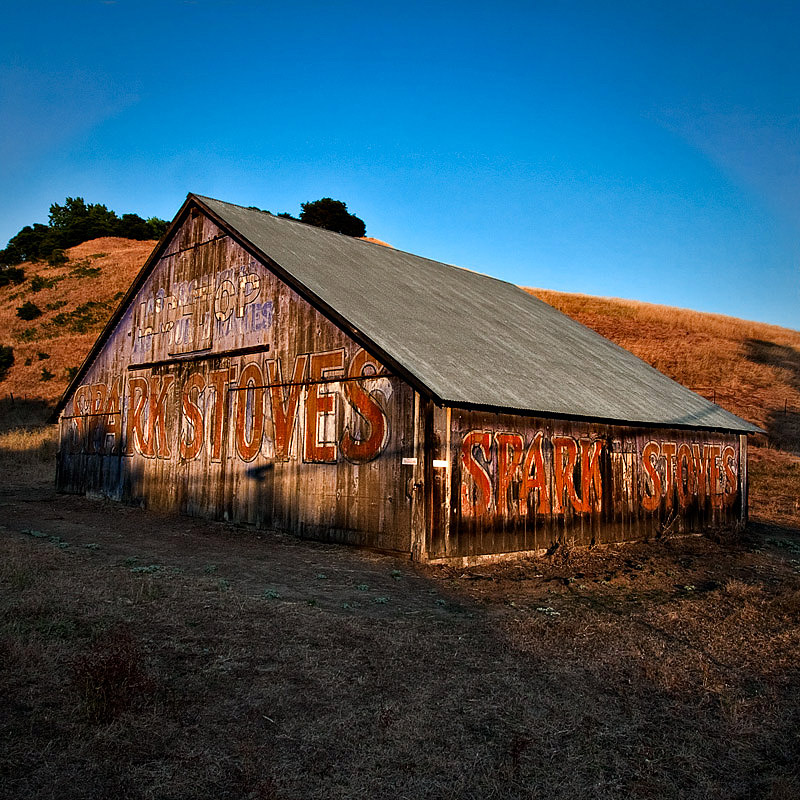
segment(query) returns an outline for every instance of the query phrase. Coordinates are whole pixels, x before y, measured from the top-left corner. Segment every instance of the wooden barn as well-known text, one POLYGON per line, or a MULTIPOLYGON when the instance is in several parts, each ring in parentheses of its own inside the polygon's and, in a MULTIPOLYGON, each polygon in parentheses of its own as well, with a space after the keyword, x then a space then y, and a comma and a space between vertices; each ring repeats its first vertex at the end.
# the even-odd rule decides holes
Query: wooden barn
POLYGON ((660 531, 686 532, 744 523, 747 513, 747 435, 758 429, 681 386, 626 351, 515 286, 484 275, 206 197, 189 195, 60 401, 54 416, 61 428, 56 482, 60 491, 97 494, 153 508, 288 530, 298 535, 404 553, 423 560, 462 559, 542 551, 561 541, 584 544, 641 539, 660 531))

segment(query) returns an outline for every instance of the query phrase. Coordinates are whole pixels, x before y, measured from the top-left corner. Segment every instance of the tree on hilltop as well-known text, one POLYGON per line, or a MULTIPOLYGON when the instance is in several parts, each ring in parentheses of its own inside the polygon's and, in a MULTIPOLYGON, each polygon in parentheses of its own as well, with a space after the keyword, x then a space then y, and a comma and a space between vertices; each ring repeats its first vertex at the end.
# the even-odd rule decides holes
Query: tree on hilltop
POLYGON ((327 197, 319 200, 301 204, 300 221, 332 231, 355 237, 363 237, 366 233, 365 223, 358 217, 348 212, 346 203, 327 197))
POLYGON ((145 220, 137 214, 125 214, 120 218, 103 204, 87 204, 82 197, 67 197, 63 205, 55 203, 50 206, 49 225, 38 223, 26 226, 10 239, 6 248, 0 251, 0 265, 9 266, 23 262, 47 259, 57 250, 63 250, 96 238, 111 236, 140 240, 159 239, 168 228, 168 222, 154 217, 145 220))

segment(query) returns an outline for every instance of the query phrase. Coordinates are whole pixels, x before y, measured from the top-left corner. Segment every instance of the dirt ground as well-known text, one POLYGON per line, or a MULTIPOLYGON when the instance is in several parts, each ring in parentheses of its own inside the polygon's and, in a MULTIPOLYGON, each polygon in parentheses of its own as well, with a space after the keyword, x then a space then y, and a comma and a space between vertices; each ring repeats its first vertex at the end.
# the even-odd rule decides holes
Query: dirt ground
POLYGON ((463 570, 420 566, 405 559, 200 520, 164 515, 98 500, 56 494, 46 476, 34 481, 5 476, 0 496, 0 797, 118 798, 797 798, 800 785, 800 530, 754 524, 744 537, 667 539, 606 550, 555 552, 552 557, 463 570))

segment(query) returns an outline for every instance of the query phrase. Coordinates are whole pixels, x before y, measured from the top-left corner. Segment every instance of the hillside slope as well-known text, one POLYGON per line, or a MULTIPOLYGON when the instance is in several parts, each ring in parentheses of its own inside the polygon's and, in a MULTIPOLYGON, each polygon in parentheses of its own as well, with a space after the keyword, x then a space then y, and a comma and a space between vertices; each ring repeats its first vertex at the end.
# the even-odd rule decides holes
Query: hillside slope
MULTIPOLYGON (((672 378, 765 429, 768 435, 751 438, 751 505, 755 519, 800 528, 800 332, 756 322, 632 301, 532 289, 526 290, 636 354, 672 378)), ((27 278, 21 285, 0 287, 0 343, 14 347, 15 363, 0 384, 0 415, 13 394, 16 403, 51 405, 66 388, 72 370, 77 367, 156 243, 103 237, 69 249, 67 264, 55 268, 43 263, 23 264, 27 278), (19 319, 16 309, 30 300, 44 313, 31 321, 19 319)))
POLYGON ((0 386, 0 397, 12 396, 30 401, 40 400, 52 403, 58 399, 68 384, 71 371, 78 367, 121 298, 155 245, 155 241, 139 241, 108 237, 93 240, 67 250, 69 261, 64 265, 53 267, 44 262, 22 264, 26 278, 23 284, 0 287, 0 344, 13 346, 15 362, 0 386), (35 304, 43 314, 27 322, 17 315, 17 309, 27 302, 35 304))

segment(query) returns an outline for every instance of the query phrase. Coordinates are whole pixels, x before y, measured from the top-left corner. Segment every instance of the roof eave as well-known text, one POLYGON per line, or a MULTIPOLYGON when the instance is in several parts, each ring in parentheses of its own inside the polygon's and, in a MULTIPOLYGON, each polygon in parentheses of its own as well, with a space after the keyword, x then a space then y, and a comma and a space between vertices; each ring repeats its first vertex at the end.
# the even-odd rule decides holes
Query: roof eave
POLYGON ((190 193, 166 230, 153 249, 129 288, 125 293, 76 373, 62 394, 47 420, 50 423, 57 423, 60 414, 73 391, 77 388, 94 360, 119 322, 125 310, 137 293, 148 276, 153 266, 161 256, 168 242, 175 231, 179 227, 193 202, 194 196, 190 193))
POLYGON ((765 430, 744 420, 741 426, 720 426, 668 421, 631 420, 619 418, 563 413, 546 410, 526 409, 443 399, 439 404, 454 409, 548 419, 607 425, 668 430, 700 430, 710 432, 753 435, 766 434, 765 430))

